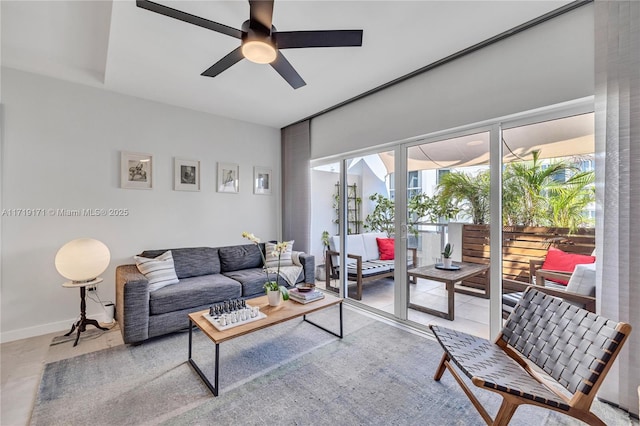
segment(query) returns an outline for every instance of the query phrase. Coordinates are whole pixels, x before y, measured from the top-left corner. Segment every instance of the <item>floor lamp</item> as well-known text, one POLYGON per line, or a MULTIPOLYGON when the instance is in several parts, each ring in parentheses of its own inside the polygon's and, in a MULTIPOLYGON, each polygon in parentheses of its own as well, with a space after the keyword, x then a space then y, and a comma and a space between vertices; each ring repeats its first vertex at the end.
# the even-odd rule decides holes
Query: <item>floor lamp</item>
POLYGON ((81 238, 69 242, 60 248, 55 257, 55 265, 58 272, 70 281, 64 282, 63 287, 70 288, 80 288, 81 303, 80 308, 80 319, 72 325, 71 330, 64 336, 70 336, 77 328, 77 335, 73 346, 77 346, 81 331, 85 331, 87 325, 92 325, 101 330, 109 330, 100 326, 97 321, 86 317, 86 287, 91 287, 103 281, 99 275, 105 271, 110 261, 110 252, 106 245, 98 240, 87 238, 81 238))

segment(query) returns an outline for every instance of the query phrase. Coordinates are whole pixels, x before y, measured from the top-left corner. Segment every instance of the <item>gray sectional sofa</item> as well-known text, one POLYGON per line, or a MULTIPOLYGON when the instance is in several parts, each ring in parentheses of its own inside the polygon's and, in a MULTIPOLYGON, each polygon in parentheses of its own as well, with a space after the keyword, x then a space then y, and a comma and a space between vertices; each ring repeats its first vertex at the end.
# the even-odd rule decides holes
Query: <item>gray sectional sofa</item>
MULTIPOLYGON (((125 343, 138 343, 150 338, 188 328, 188 313, 209 308, 211 304, 229 299, 257 297, 264 294, 263 286, 266 280, 260 249, 264 254, 264 245, 249 244, 214 248, 208 247, 149 250, 140 254, 145 258, 155 258, 170 249, 174 260, 175 269, 179 282, 150 292, 148 280, 138 270, 135 264, 120 265, 116 269, 116 315, 125 343)), ((312 255, 301 253, 299 257, 303 269, 296 282, 315 282, 315 261, 312 255)), ((280 284, 287 286, 286 282, 279 277, 280 284)))

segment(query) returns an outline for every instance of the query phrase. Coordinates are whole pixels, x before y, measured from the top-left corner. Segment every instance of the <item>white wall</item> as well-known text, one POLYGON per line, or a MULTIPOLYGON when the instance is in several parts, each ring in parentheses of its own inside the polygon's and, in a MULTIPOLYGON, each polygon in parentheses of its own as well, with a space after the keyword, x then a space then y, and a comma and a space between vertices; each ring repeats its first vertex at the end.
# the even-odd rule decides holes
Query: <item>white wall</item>
MULTIPOLYGON (((322 264, 322 231, 329 231, 329 235, 336 235, 339 226, 334 223, 336 216, 336 211, 333 207, 333 202, 336 191, 336 184, 340 179, 340 173, 311 169, 311 210, 313 214, 313 220, 311 224, 311 246, 310 253, 316 256, 316 265, 322 264)), ((369 168, 358 165, 349 171, 347 178, 349 185, 358 184, 358 196, 362 197, 361 213, 360 217, 363 222, 372 208, 367 197, 371 192, 364 193, 363 189, 367 191, 371 184, 379 185, 372 191, 375 192, 385 193, 386 189, 383 182, 381 187, 379 186, 380 180, 376 178, 369 168)), ((337 163, 336 168, 341 167, 337 163)), ((360 232, 364 232, 363 227, 360 232)))
POLYGON ((377 203, 369 200, 369 196, 376 193, 380 194, 388 198, 389 194, 385 181, 380 180, 366 163, 362 162, 363 166, 362 169, 362 185, 360 188, 360 196, 362 197, 361 216, 363 223, 362 232, 368 232, 364 227, 366 217, 372 213, 377 203))
POLYGON ((319 159, 461 126, 593 95, 594 81, 593 5, 586 5, 461 58, 312 119, 311 148, 312 159, 319 159))
MULTIPOLYGON (((310 253, 316 256, 316 259, 322 259, 323 248, 321 242, 322 231, 327 230, 330 235, 336 235, 337 226, 334 222, 337 213, 333 207, 333 198, 336 190, 335 185, 339 180, 340 176, 339 171, 340 163, 335 163, 335 172, 312 169, 311 173, 312 197, 311 201, 313 214, 311 228, 311 248, 310 253)), ((378 178, 364 161, 360 161, 356 165, 349 169, 348 184, 357 184, 358 194, 362 200, 360 218, 363 222, 360 232, 367 232, 364 228, 365 219, 375 207, 375 203, 368 199, 369 195, 377 192, 385 196, 389 196, 385 182, 378 178)), ((315 264, 322 264, 322 260, 317 260, 315 264)))
MULTIPOLYGON (((111 250, 112 260, 97 291, 103 300, 115 300, 115 266, 131 262, 131 256, 145 249, 193 246, 215 246, 244 243, 240 235, 245 229, 265 239, 276 239, 280 230, 280 130, 228 119, 4 68, 2 72, 4 131, 2 143, 2 215, 1 336, 4 341, 67 329, 79 312, 79 290, 61 288, 63 280, 54 267, 54 255, 62 245, 75 238, 92 237, 103 241, 111 250), (154 188, 150 190, 120 189, 120 154, 122 150, 151 153, 154 157, 154 188), (130 210, 128 217, 92 217, 12 216, 8 209, 80 209, 84 208, 122 208, 130 210), (173 157, 201 160, 201 192, 173 191, 173 157), (217 193, 215 189, 217 161, 236 163, 240 165, 240 194, 217 193), (273 196, 259 196, 252 193, 253 165, 273 169, 273 196)), ((99 304, 88 302, 88 314, 96 316, 103 312, 99 304)))
MULTIPOLYGON (((335 172, 321 171, 312 169, 311 174, 311 209, 312 213, 310 253, 317 258, 316 265, 324 264, 322 260, 323 248, 321 241, 322 232, 326 230, 331 235, 336 235, 337 225, 332 221, 337 217, 333 205, 334 195, 336 190, 335 185, 340 180, 340 174, 335 172)), ((339 170, 339 163, 336 168, 339 170)))

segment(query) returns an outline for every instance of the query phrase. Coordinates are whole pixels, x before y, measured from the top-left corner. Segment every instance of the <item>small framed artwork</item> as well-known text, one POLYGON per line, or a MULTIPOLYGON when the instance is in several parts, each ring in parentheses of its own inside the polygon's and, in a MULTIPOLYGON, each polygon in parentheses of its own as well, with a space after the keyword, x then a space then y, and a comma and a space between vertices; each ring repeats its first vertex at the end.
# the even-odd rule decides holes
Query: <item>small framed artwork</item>
POLYGON ((267 168, 261 167, 254 167, 254 194, 263 195, 272 195, 272 170, 267 168))
POLYGON ((134 189, 152 189, 153 171, 153 160, 151 154, 121 151, 121 188, 134 189))
POLYGON ((174 190, 179 191, 200 191, 200 162, 195 160, 188 160, 176 158, 174 160, 174 190))
POLYGON ((218 163, 217 184, 217 192, 235 193, 239 193, 239 165, 231 163, 218 163))

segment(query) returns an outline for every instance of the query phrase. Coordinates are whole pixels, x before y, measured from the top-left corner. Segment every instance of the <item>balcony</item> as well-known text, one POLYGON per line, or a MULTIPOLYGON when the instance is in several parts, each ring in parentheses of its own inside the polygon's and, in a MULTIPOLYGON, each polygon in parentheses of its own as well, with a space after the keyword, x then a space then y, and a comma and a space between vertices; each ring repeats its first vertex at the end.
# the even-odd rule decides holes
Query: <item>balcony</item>
MULTIPOLYGON (((569 253, 591 254, 595 246, 595 230, 591 228, 582 228, 572 232, 565 228, 503 226, 503 278, 510 279, 528 283, 530 278, 530 260, 543 260, 549 247, 553 246, 569 253)), ((489 242, 489 225, 478 225, 457 223, 421 225, 416 237, 410 239, 409 245, 418 249, 418 266, 433 264, 439 261, 441 249, 446 242, 451 242, 456 248, 453 257, 455 263, 460 261, 482 264, 489 264, 490 255, 489 242)), ((487 338, 489 334, 489 299, 482 295, 489 284, 489 274, 483 274, 464 281, 456 287, 468 294, 456 293, 454 299, 455 319, 452 321, 411 308, 408 309, 408 319, 420 325, 437 324, 487 338)), ((418 278, 417 282, 409 284, 410 292, 410 303, 441 311, 447 311, 448 296, 444 283, 418 278)), ((393 315, 394 303, 394 279, 386 277, 364 284, 361 303, 369 307, 393 315)), ((320 289, 325 287, 325 281, 316 281, 320 289)))

